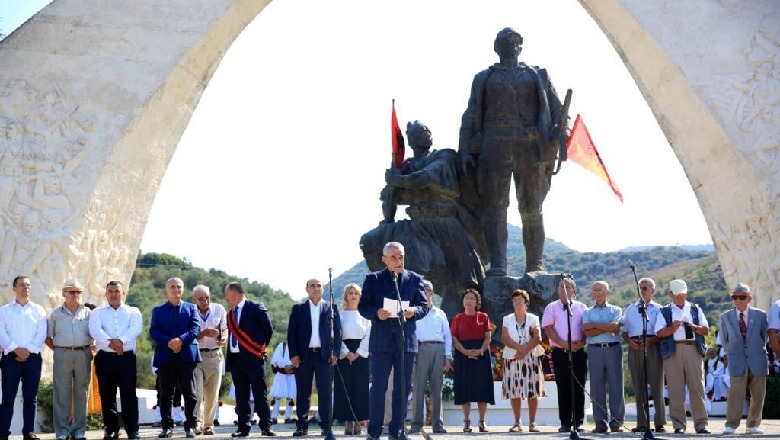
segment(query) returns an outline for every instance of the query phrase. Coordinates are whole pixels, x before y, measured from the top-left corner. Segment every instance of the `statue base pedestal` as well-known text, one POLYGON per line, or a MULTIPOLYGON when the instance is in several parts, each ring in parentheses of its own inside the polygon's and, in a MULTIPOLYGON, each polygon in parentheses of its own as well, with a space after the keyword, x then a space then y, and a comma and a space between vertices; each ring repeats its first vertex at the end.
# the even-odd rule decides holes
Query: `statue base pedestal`
POLYGON ((527 273, 523 277, 501 276, 489 276, 484 279, 482 310, 489 314, 492 322, 498 327, 493 338, 500 341, 501 333, 500 328, 503 316, 513 313, 513 308, 511 300, 511 295, 514 290, 519 289, 527 291, 531 300, 527 311, 536 315, 541 319, 545 306, 549 303, 558 299, 557 286, 563 276, 561 272, 551 272, 540 271, 527 273))

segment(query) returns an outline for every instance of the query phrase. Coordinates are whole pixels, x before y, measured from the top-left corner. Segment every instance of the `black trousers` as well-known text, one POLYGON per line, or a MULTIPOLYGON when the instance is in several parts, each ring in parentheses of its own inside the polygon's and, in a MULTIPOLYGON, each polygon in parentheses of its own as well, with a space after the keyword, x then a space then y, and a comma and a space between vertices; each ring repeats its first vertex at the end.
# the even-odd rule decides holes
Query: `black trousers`
POLYGON ((270 408, 268 404, 264 365, 263 361, 246 361, 240 358, 231 362, 230 370, 235 388, 237 421, 238 431, 249 432, 251 427, 250 422, 251 412, 250 403, 250 389, 254 400, 254 408, 259 417, 258 425, 262 429, 270 429, 271 425, 270 408))
POLYGON ((20 382, 22 386, 23 406, 22 412, 23 420, 22 434, 27 434, 34 431, 34 426, 38 388, 41 376, 42 359, 40 354, 33 353, 23 362, 17 362, 15 353, 11 352, 0 359, 0 371, 2 375, 2 402, 0 406, 0 434, 10 434, 10 427, 14 410, 14 405, 20 382))
POLYGON ((101 400, 104 423, 107 432, 116 434, 119 430, 119 421, 116 400, 116 391, 119 387, 123 419, 126 432, 130 435, 138 432, 138 421, 139 415, 137 394, 136 396, 137 377, 136 356, 134 352, 126 352, 121 355, 111 352, 99 351, 95 357, 94 362, 101 400))
POLYGON ((177 384, 180 386, 182 396, 184 401, 185 415, 185 420, 184 425, 185 429, 196 429, 197 398, 195 390, 195 375, 194 371, 198 362, 184 362, 180 361, 179 356, 175 355, 169 363, 158 368, 158 381, 160 388, 159 392, 160 410, 163 429, 172 429, 174 425, 172 413, 174 390, 177 384))
POLYGON ((319 349, 315 351, 310 349, 307 362, 302 362, 295 372, 295 377, 297 392, 296 400, 297 404, 296 410, 298 419, 297 428, 308 429, 308 417, 312 387, 312 380, 316 378, 317 389, 319 398, 318 409, 321 429, 327 432, 331 430, 332 406, 332 374, 333 368, 330 363, 322 359, 322 354, 319 349))
POLYGON ((575 427, 583 424, 584 420, 584 391, 583 387, 587 378, 587 354, 584 349, 573 352, 573 365, 574 375, 578 383, 571 381, 568 353, 562 349, 553 347, 552 354, 558 397, 559 418, 562 426, 571 426, 572 404, 574 405, 575 419, 575 427), (572 403, 571 393, 572 387, 574 390, 574 400, 572 403))

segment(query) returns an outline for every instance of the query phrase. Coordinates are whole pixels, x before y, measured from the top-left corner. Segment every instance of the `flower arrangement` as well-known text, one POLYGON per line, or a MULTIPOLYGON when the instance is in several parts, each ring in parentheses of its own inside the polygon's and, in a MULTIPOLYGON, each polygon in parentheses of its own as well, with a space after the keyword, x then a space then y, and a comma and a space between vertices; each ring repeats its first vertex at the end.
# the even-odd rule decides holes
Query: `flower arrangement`
POLYGON ((442 390, 442 401, 454 401, 454 385, 453 372, 449 371, 444 374, 442 390))
POLYGON ((491 365, 493 377, 493 381, 503 381, 503 365, 502 358, 503 352, 500 348, 496 346, 491 344, 490 348, 491 358, 491 365))

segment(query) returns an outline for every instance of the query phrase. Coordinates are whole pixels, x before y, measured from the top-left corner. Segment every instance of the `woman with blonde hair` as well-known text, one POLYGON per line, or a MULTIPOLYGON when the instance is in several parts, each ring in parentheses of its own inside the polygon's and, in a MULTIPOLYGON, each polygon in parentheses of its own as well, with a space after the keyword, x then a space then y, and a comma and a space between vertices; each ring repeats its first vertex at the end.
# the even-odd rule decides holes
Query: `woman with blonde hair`
POLYGON ((539 359, 541 347, 541 339, 540 322, 538 316, 526 311, 531 299, 526 291, 519 289, 513 292, 511 296, 514 313, 508 315, 503 318, 502 334, 501 340, 504 345, 503 356, 503 371, 502 398, 510 400, 515 422, 509 432, 522 432, 521 411, 522 400, 528 399, 529 432, 539 432, 535 422, 538 403, 538 398, 546 396, 543 379, 543 375, 539 359))
POLYGON ((345 435, 361 435, 361 421, 368 420, 369 396, 369 371, 368 350, 371 322, 361 316, 357 309, 362 294, 361 287, 351 282, 344 289, 342 297, 342 308, 339 312, 342 330, 342 344, 334 384, 334 395, 333 418, 345 421, 345 435))

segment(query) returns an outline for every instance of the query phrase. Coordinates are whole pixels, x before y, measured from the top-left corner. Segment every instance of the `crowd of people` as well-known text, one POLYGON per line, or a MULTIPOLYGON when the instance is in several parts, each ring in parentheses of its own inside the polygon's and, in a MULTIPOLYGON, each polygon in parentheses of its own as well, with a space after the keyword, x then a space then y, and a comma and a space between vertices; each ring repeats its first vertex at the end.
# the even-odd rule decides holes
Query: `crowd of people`
MULTIPOLYGON (((272 428, 279 415, 279 401, 286 399, 285 420, 296 422, 295 437, 308 435, 312 385, 316 381, 320 435, 333 440, 333 419, 344 422, 345 435, 366 435, 372 440, 386 432, 391 440, 405 440, 407 433, 420 433, 426 425, 425 406, 433 433, 445 433, 441 393, 445 372, 454 377, 454 403, 462 407, 464 432, 472 432, 471 403, 476 403, 479 432, 488 432, 488 404, 495 404, 490 348, 493 327, 488 314, 481 310, 482 297, 475 287, 462 293, 462 311, 449 322, 445 313, 433 304, 434 285, 404 267, 404 246, 391 241, 384 246, 382 257, 385 269, 367 275, 363 285, 347 284, 339 305, 323 300, 323 284, 314 277, 306 282, 307 299, 291 308, 286 338, 267 360, 266 348, 273 334, 273 325, 264 304, 247 299, 242 284, 233 281, 223 289, 229 310, 212 301, 208 286, 196 285, 191 293, 194 303, 183 301, 184 283, 176 277, 166 281, 167 301, 152 310, 149 334, 154 343, 153 365, 157 372, 162 439, 173 436, 174 423, 172 412, 175 392, 184 400, 184 436, 212 435, 223 368, 232 375, 238 427, 231 437, 248 437, 255 413, 262 436, 276 436, 272 428), (268 393, 265 378, 267 361, 273 368, 273 385, 268 393), (412 412, 408 431, 405 426, 410 395, 412 412), (266 403, 269 395, 274 398, 273 409, 266 403)), ((726 398, 727 414, 724 434, 733 434, 741 422, 744 403, 749 394, 747 433, 760 433, 768 367, 768 352, 780 353, 780 300, 768 313, 748 305, 753 297, 749 286, 741 282, 732 289, 733 308, 720 315, 718 345, 705 357, 704 338, 711 329, 701 307, 688 301, 686 281, 672 280, 668 287, 669 303, 663 306, 655 300, 656 284, 650 277, 638 281, 641 298, 623 310, 609 302, 609 283, 597 280, 590 286, 595 305, 589 308, 576 300, 577 286, 572 277, 562 277, 557 286, 558 300, 547 305, 541 318, 528 311, 531 296, 521 288, 511 293, 513 312, 503 318, 500 332, 503 345, 501 398, 510 401, 514 419, 510 432, 539 432, 536 422, 538 399, 546 397, 543 334, 550 340, 561 432, 584 431, 586 391, 593 404, 594 434, 624 431, 623 346, 628 350, 628 365, 636 394, 637 432, 666 432, 667 414, 661 398, 668 389, 669 415, 674 433, 685 433, 689 414, 696 433, 709 433, 705 399, 726 398), (529 426, 522 426, 522 400, 527 400, 529 426), (653 420, 649 420, 649 399, 655 400, 653 420)), ((53 350, 53 423, 57 440, 85 440, 87 400, 93 365, 102 404, 105 440, 118 439, 121 426, 115 397, 119 389, 124 429, 129 439, 139 439, 135 346, 143 328, 140 310, 125 304, 124 284, 113 280, 105 286, 106 305, 91 310, 79 301, 83 288, 77 280, 68 280, 62 288, 63 304, 49 313, 30 300, 30 278, 20 275, 13 280, 14 301, 0 308, 2 399, 0 406, 0 440, 7 440, 17 391, 22 384, 24 440, 38 440, 34 427, 36 397, 41 374, 43 345, 53 350)))

